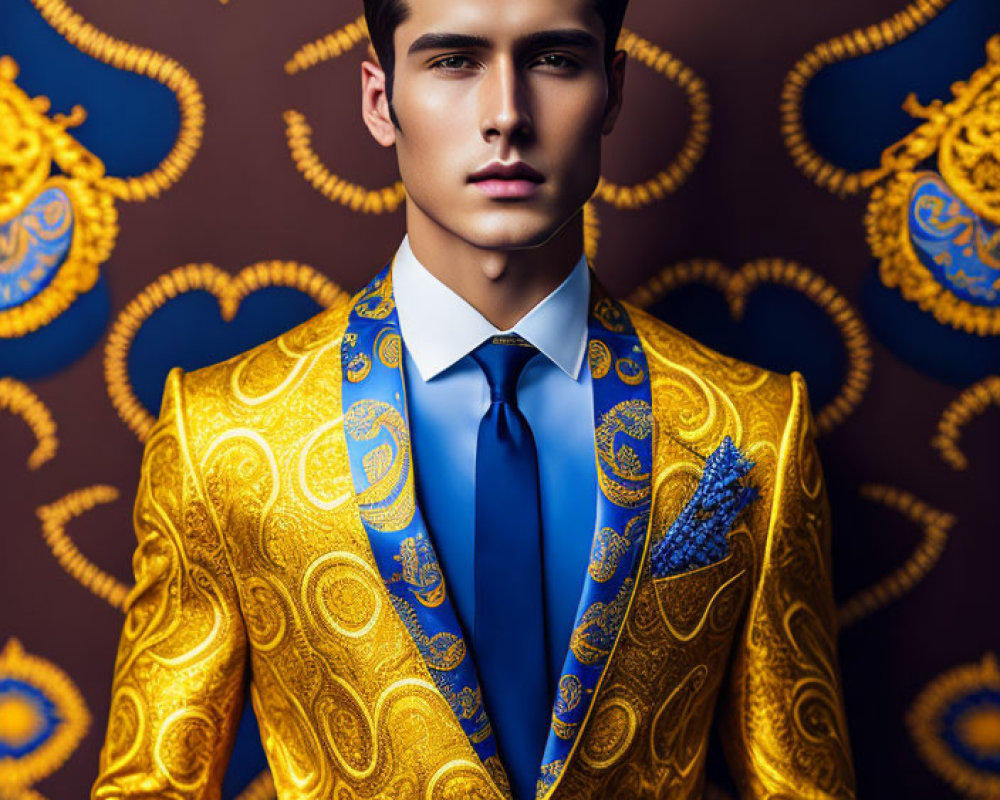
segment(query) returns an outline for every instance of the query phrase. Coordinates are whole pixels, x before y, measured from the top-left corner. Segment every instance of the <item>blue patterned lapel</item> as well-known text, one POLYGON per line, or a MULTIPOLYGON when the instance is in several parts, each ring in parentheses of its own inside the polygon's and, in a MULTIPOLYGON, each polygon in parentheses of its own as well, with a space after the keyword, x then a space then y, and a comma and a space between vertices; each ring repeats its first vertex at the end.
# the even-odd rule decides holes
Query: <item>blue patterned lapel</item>
POLYGON ((411 636, 441 694, 446 699, 478 757, 499 788, 507 782, 483 702, 478 678, 443 578, 443 574, 415 498, 413 470, 402 373, 402 344, 393 297, 389 264, 360 293, 350 313, 341 351, 344 427, 349 462, 359 510, 376 564, 394 607, 411 636))
MULTIPOLYGON (((415 497, 402 370, 402 345, 392 293, 390 266, 385 267, 358 296, 348 320, 342 348, 344 426, 349 460, 359 509, 378 568, 395 608, 478 756, 499 787, 507 783, 481 697, 479 681, 415 497)), ((552 792, 573 750, 598 689, 635 590, 639 565, 649 534, 653 445, 653 420, 648 369, 640 341, 624 308, 605 293, 592 275, 591 310, 588 327, 588 356, 592 377, 599 492, 591 557, 560 679, 538 782, 538 797, 552 792)))
POLYGON ((592 274, 591 310, 588 329, 588 357, 592 377, 595 437, 599 491, 591 555, 570 641, 558 685, 549 734, 539 775, 537 798, 546 797, 553 791, 573 751, 598 690, 636 588, 639 567, 649 534, 654 433, 650 384, 646 358, 639 339, 623 306, 606 294, 592 274))

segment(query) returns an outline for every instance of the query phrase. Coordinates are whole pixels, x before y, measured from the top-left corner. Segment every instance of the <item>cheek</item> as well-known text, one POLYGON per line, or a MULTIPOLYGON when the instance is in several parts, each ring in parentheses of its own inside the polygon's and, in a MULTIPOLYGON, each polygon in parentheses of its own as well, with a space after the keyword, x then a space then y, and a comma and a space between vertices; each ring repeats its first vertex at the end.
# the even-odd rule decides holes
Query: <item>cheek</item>
POLYGON ((595 148, 599 153, 603 120, 603 98, 593 91, 565 92, 551 91, 539 106, 545 113, 537 120, 540 136, 549 143, 550 157, 558 163, 577 162, 582 158, 592 159, 595 148))
POLYGON ((454 167, 462 143, 467 142, 468 134, 464 131, 463 116, 454 99, 449 99, 445 93, 421 93, 417 86, 408 91, 408 101, 395 108, 402 132, 397 134, 397 151, 400 167, 405 182, 408 173, 412 175, 420 174, 422 183, 433 183, 446 177, 454 167))

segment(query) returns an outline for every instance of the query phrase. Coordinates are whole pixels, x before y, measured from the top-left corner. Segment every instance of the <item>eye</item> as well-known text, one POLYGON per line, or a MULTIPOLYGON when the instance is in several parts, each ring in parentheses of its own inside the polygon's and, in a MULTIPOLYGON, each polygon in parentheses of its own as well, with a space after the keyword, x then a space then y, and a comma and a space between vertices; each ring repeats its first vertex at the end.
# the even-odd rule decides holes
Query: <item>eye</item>
POLYGON ((578 65, 574 59, 562 53, 547 53, 540 56, 534 63, 542 66, 560 70, 570 70, 575 69, 578 65))
POLYGON ((432 62, 431 68, 446 71, 456 71, 462 69, 472 63, 468 56, 460 55, 450 55, 432 62))

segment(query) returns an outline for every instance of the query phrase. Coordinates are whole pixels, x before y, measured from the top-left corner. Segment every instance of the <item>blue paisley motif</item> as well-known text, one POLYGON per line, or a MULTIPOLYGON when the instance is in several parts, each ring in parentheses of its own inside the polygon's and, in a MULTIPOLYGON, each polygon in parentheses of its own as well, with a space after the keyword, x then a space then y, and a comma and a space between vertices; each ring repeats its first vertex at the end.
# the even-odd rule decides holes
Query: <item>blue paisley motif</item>
POLYGON ((72 243, 74 228, 73 208, 66 192, 58 187, 50 187, 38 194, 21 213, 0 226, 0 311, 21 305, 37 295, 49 284, 68 254, 72 243))
POLYGON ((919 173, 912 187, 907 223, 910 242, 921 262, 941 284, 957 297, 977 305, 1000 308, 1000 229, 979 217, 955 195, 941 176, 932 172, 919 173))

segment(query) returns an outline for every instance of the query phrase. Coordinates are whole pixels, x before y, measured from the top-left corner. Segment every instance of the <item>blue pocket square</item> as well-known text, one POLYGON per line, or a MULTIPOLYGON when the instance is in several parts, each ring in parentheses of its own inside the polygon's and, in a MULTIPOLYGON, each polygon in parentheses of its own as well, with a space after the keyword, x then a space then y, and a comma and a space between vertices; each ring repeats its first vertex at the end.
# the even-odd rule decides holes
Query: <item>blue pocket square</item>
POLYGON ((727 435, 721 444, 707 459, 701 479, 692 497, 665 534, 652 545, 651 560, 653 578, 664 577, 708 565, 723 558, 728 552, 727 534, 738 514, 758 496, 757 486, 746 486, 745 477, 755 463, 743 454, 727 435))

